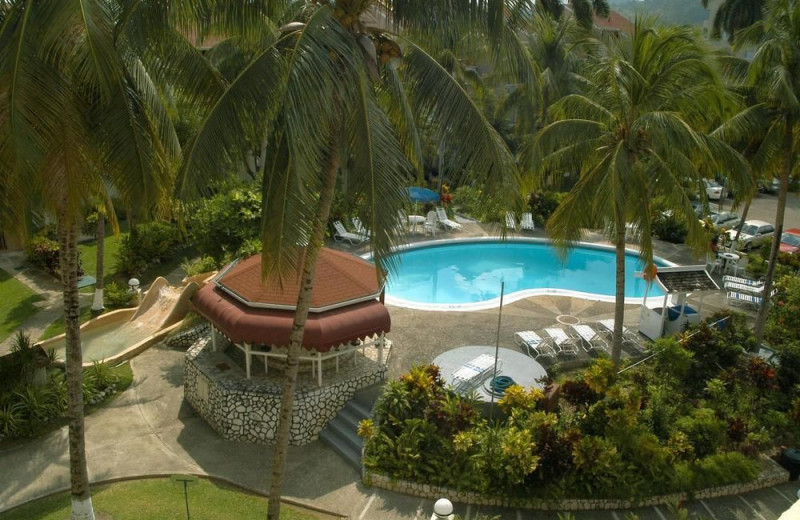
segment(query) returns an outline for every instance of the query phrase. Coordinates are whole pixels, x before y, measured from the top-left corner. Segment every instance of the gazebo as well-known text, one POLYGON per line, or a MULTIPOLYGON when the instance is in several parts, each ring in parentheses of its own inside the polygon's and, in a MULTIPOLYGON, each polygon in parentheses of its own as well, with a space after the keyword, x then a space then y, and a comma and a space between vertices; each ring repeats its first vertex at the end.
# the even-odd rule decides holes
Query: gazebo
MULTIPOLYGON (((385 333, 389 331, 391 322, 388 312, 379 299, 382 289, 378 284, 375 265, 359 257, 323 247, 318 260, 312 299, 303 339, 304 354, 300 360, 310 361, 319 385, 322 386, 322 367, 325 360, 335 358, 338 371, 338 358, 343 354, 372 345, 378 348, 378 362, 382 364, 385 333)), ((288 276, 281 283, 275 276, 262 281, 261 256, 256 255, 245 260, 233 262, 194 296, 193 303, 196 311, 210 322, 213 332, 211 336, 214 350, 218 350, 218 333, 225 337, 244 353, 247 379, 251 377, 252 356, 263 357, 266 373, 269 358, 286 358, 295 312, 295 306, 301 283, 299 275, 288 276)))
MULTIPOLYGON (((274 276, 262 281, 261 256, 257 255, 231 264, 196 293, 192 301, 196 310, 208 323, 187 350, 184 378, 184 391, 187 401, 214 429, 227 439, 263 443, 273 443, 276 434, 283 384, 282 370, 274 370, 287 355, 301 279, 298 274, 287 276, 280 281, 274 276), (244 363, 231 356, 231 345, 244 354, 244 363), (254 370, 253 357, 263 361, 264 373, 254 370)), ((311 363, 311 377, 304 371, 296 381, 290 440, 293 445, 301 445, 316 439, 323 428, 358 390, 382 381, 387 369, 384 359, 392 344, 385 336, 391 325, 389 313, 380 300, 382 290, 373 264, 357 256, 323 247, 318 260, 310 310, 304 332, 302 361, 311 363), (340 364, 340 356, 350 353, 352 360, 340 364)))

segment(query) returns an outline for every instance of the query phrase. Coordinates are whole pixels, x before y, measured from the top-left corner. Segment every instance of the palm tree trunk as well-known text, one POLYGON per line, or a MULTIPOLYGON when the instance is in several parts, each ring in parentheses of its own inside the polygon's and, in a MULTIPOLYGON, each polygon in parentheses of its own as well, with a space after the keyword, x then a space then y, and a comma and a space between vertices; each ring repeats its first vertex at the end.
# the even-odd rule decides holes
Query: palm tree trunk
POLYGON ((623 215, 618 212, 615 224, 616 228, 615 237, 616 267, 615 312, 614 315, 614 329, 612 341, 612 360, 615 372, 618 369, 621 356, 623 332, 625 304, 625 230, 625 220, 623 215))
POLYGON ((729 247, 729 251, 733 251, 738 240, 742 230, 747 218, 752 201, 752 199, 748 199, 743 210, 741 218, 739 223, 736 228, 736 233, 729 247))
POLYGON ((96 277, 94 297, 91 309, 94 311, 102 311, 104 307, 104 297, 103 293, 104 285, 104 249, 105 227, 105 218, 102 212, 98 210, 97 214, 98 216, 96 232, 97 253, 96 260, 96 277))
POLYGON ((791 115, 786 115, 784 127, 784 154, 782 167, 780 175, 780 186, 775 221, 775 229, 771 247, 767 272, 765 278, 761 304, 756 321, 754 333, 758 345, 762 344, 766 321, 770 307, 770 295, 773 285, 775 268, 777 263, 780 246, 780 241, 783 231, 789 177, 793 168, 794 154, 793 144, 794 128, 794 121, 791 115))
POLYGON ((270 482, 267 520, 278 520, 280 515, 282 481, 285 470, 293 408, 293 401, 305 324, 309 310, 317 260, 324 241, 325 229, 328 220, 333 199, 340 162, 339 136, 334 134, 330 150, 330 155, 323 188, 321 191, 315 219, 304 259, 302 271, 302 283, 298 297, 286 364, 278 428, 274 450, 272 473, 270 482))
POLYGON ((61 213, 59 221, 60 266, 63 289, 66 341, 66 379, 68 398, 68 420, 71 497, 72 504, 70 520, 94 520, 94 515, 89 486, 84 434, 82 374, 82 352, 80 338, 80 312, 77 282, 78 259, 77 238, 77 222, 65 212, 61 213))

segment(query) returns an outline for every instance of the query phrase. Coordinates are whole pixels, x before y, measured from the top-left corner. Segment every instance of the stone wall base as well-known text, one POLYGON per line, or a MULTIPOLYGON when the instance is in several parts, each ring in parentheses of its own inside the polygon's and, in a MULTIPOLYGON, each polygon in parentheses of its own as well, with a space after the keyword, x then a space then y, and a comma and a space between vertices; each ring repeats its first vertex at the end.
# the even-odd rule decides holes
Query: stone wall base
POLYGON ((549 511, 618 510, 674 503, 691 499, 704 499, 725 496, 737 495, 787 482, 790 473, 768 457, 762 456, 764 468, 758 478, 750 482, 716 487, 699 490, 692 493, 679 493, 647 497, 633 500, 621 499, 593 499, 589 498, 575 499, 512 498, 496 496, 486 496, 471 492, 459 491, 444 487, 393 479, 385 475, 374 473, 362 467, 362 480, 367 485, 413 496, 430 499, 447 498, 454 502, 469 504, 549 511))

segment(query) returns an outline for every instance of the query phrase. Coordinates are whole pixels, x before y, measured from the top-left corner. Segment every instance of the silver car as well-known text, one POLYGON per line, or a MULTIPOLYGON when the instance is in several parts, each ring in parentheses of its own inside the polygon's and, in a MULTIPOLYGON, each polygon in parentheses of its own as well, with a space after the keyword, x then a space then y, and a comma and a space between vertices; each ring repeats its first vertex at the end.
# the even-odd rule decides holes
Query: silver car
MULTIPOLYGON (((767 239, 773 237, 774 233, 774 226, 767 222, 756 220, 746 220, 739 237, 739 245, 738 249, 749 251, 754 247, 759 245, 767 239)), ((736 235, 736 229, 732 229, 727 232, 728 241, 733 241, 736 235)))

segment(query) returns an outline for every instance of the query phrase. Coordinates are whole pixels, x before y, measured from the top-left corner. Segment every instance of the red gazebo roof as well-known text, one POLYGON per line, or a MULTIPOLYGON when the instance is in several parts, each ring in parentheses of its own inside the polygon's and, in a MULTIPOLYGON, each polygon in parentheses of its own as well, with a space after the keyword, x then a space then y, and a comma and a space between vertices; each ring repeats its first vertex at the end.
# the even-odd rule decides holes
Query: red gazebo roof
MULTIPOLYGON (((262 283, 260 254, 246 260, 233 264, 195 294, 192 299, 195 309, 235 343, 266 344, 284 346, 288 345, 294 317, 294 310, 300 285, 298 276, 286 277, 282 289, 273 278, 262 283)), ((358 257, 323 247, 318 261, 312 298, 312 309, 307 318, 303 342, 303 347, 322 352, 350 341, 390 331, 391 322, 388 310, 375 298, 380 294, 374 265, 358 257)))

